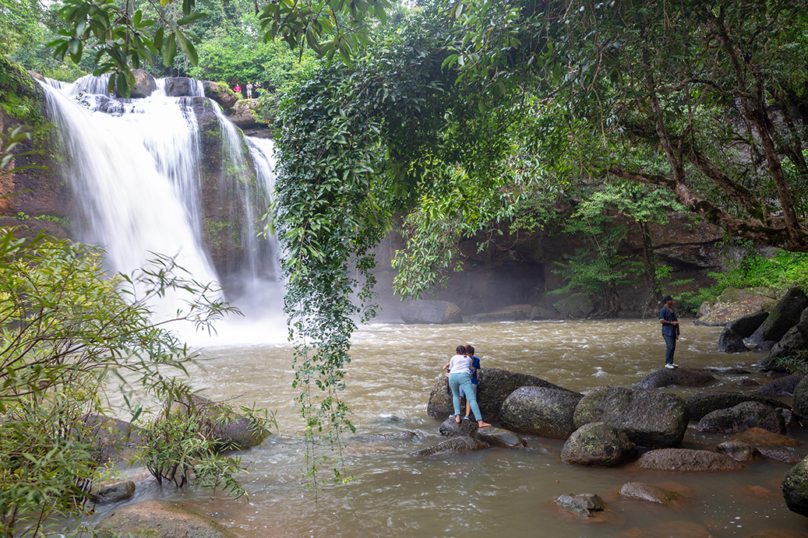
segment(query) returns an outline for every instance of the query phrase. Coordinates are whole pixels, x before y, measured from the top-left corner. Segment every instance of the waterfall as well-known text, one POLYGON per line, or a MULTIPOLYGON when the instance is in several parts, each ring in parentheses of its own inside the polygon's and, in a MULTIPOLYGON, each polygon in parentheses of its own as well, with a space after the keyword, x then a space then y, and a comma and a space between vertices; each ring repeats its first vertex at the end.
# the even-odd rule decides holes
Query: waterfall
MULTIPOLYGON (((192 81, 190 97, 168 97, 165 90, 165 80, 157 80, 157 91, 145 99, 116 99, 107 93, 108 77, 87 76, 71 84, 46 81, 41 84, 46 94, 50 117, 57 128, 64 157, 62 176, 73 188, 81 212, 71 233, 81 241, 100 245, 106 250, 109 269, 126 274, 142 266, 157 253, 177 257, 177 262, 201 282, 218 281, 231 284, 234 291, 253 296, 251 288, 272 289, 272 296, 278 296, 277 243, 259 239, 257 235, 263 208, 267 208, 272 184, 272 141, 245 140, 216 104, 204 98, 202 82, 192 81), (234 218, 226 224, 233 227, 238 260, 215 264, 210 252, 210 232, 206 243, 203 165, 202 137, 198 116, 200 107, 214 111, 221 128, 222 155, 219 184, 211 189, 216 193, 234 193, 229 207, 221 208, 221 219, 234 218)), ((227 300, 237 299, 226 286, 227 300)))

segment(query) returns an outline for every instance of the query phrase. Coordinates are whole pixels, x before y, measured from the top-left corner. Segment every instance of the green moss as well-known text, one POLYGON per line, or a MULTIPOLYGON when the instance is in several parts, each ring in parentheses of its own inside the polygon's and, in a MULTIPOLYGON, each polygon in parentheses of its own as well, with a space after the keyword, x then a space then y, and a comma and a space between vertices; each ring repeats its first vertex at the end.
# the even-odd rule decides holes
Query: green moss
POLYGON ((0 106, 5 114, 26 124, 34 126, 46 125, 47 121, 42 114, 42 106, 44 102, 44 94, 37 84, 23 68, 0 55, 0 106))
POLYGON ((204 222, 203 238, 207 246, 212 250, 218 250, 222 248, 222 234, 225 229, 229 227, 229 223, 224 220, 207 219, 207 217, 204 222))

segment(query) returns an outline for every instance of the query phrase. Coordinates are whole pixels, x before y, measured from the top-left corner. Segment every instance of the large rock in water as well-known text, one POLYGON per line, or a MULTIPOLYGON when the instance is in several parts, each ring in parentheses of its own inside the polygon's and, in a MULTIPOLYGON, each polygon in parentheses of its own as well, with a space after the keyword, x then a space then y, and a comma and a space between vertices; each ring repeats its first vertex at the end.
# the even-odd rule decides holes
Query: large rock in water
POLYGON ((698 424, 698 430, 704 432, 725 433, 729 434, 738 433, 754 428, 761 428, 773 433, 784 434, 786 429, 783 415, 773 407, 757 402, 745 402, 728 409, 716 410, 703 417, 698 424))
POLYGON ((565 463, 592 466, 616 466, 635 453, 636 445, 630 441, 625 433, 613 427, 603 423, 598 422, 585 425, 573 433, 565 443, 560 457, 565 463))
POLYGON ((517 434, 505 429, 493 427, 487 427, 478 430, 476 434, 476 439, 489 444, 506 448, 524 448, 527 444, 525 440, 517 434))
POLYGON ((671 369, 663 368, 648 375, 635 385, 642 389, 653 389, 671 386, 700 387, 715 381, 715 377, 705 371, 682 368, 676 369, 671 369))
POLYGON ((197 395, 193 395, 187 400, 176 403, 186 413, 198 414, 208 420, 215 422, 213 435, 219 450, 225 451, 230 450, 243 450, 260 444, 265 438, 269 436, 270 432, 249 418, 236 412, 228 405, 212 401, 197 395))
POLYGON ((197 81, 188 77, 168 77, 164 80, 166 95, 173 97, 201 97, 204 92, 204 88, 199 86, 197 81))
POLYGON ((792 511, 801 515, 808 517, 808 457, 790 469, 784 476, 781 487, 788 508, 792 511))
POLYGON ((462 314, 460 308, 453 303, 445 301, 417 301, 408 303, 403 309, 402 314, 403 321, 408 324, 449 324, 462 322, 462 314))
POLYGON ((771 340, 778 341, 793 327, 800 321, 800 315, 808 306, 808 298, 800 288, 794 287, 787 291, 785 295, 776 303, 769 316, 750 338, 750 342, 754 343, 758 343, 771 340))
POLYGON ((479 428, 478 423, 472 420, 463 420, 459 423, 452 417, 448 417, 441 425, 439 429, 440 434, 445 437, 475 437, 479 428))
POLYGON ((118 419, 95 414, 89 414, 82 417, 83 435, 92 440, 98 461, 105 462, 115 462, 125 459, 142 445, 143 439, 138 430, 133 427, 131 423, 118 419))
POLYGON ((488 444, 469 437, 453 437, 434 446, 414 452, 410 453, 410 456, 417 457, 421 457, 447 453, 462 453, 481 450, 489 447, 488 444))
POLYGON ((735 321, 728 323, 725 328, 734 332, 742 338, 749 338, 763 323, 769 317, 769 312, 761 311, 743 317, 735 321))
POLYGON ((111 513, 96 526, 96 530, 105 530, 112 531, 121 535, 137 535, 158 536, 162 538, 236 538, 236 535, 214 520, 200 512, 189 504, 184 502, 173 502, 152 500, 130 504, 115 510, 111 513))
POLYGON ((569 437, 576 429, 573 418, 576 407, 581 399, 582 395, 564 390, 543 387, 527 386, 518 389, 511 393, 503 403, 500 419, 504 427, 513 431, 565 439, 569 437))
POLYGON ((749 348, 744 344, 743 337, 731 329, 725 327, 720 334, 718 344, 718 351, 726 353, 736 353, 749 351, 749 348))
POLYGON ((758 391, 762 396, 792 396, 796 388, 796 387, 803 378, 803 374, 795 373, 794 374, 776 379, 760 387, 758 391))
POLYGON ((130 98, 144 98, 148 97, 157 90, 157 83, 153 76, 144 70, 136 69, 132 71, 136 83, 130 89, 130 98))
POLYGON ((778 359, 797 355, 802 352, 808 350, 808 309, 803 311, 798 324, 788 330, 784 336, 773 346, 767 358, 759 364, 761 369, 765 371, 769 370, 784 371, 786 369, 778 364, 778 359))
POLYGON ((748 443, 734 439, 731 439, 718 445, 716 448, 718 452, 729 456, 735 460, 741 462, 759 462, 763 460, 763 456, 759 450, 754 446, 748 443))
POLYGON ((484 322, 513 321, 526 320, 530 318, 533 306, 529 304, 520 304, 516 305, 512 305, 500 308, 491 312, 476 314, 469 318, 469 322, 475 323, 484 322))
MULTIPOLYGON (((518 373, 513 373, 505 370, 494 368, 481 368, 478 373, 478 385, 477 398, 484 421, 499 421, 502 405, 507 397, 520 387, 529 386, 545 387, 554 389, 567 390, 534 376, 518 373)), ((451 393, 449 391, 448 381, 445 375, 441 374, 433 386, 430 396, 427 411, 430 416, 442 420, 454 412, 451 393)))
MULTIPOLYGON (((760 313, 760 311, 771 306, 773 300, 761 290, 759 294, 754 290, 741 290, 733 288, 727 288, 721 295, 714 304, 709 306, 708 312, 695 321, 695 325, 714 326, 723 326, 760 313)), ((733 326, 732 330, 739 331, 733 326)), ((743 337, 749 337, 750 333, 743 337)))
POLYGON ((635 390, 619 387, 600 387, 585 395, 578 404, 574 416, 577 429, 591 422, 602 422, 624 431, 630 440, 640 446, 655 448, 678 446, 683 439, 689 419, 689 412, 684 400, 676 395, 661 392, 644 390, 635 390))
POLYGON ((689 396, 684 399, 689 410, 691 420, 699 420, 708 414, 716 410, 730 408, 747 401, 754 401, 763 403, 776 408, 780 408, 791 409, 788 405, 772 398, 767 397, 754 394, 744 394, 739 392, 715 391, 716 392, 702 393, 689 396))
POLYGON ((647 452, 639 458, 638 465, 642 468, 647 469, 667 471, 731 471, 744 470, 746 466, 723 454, 702 450, 678 449, 661 449, 647 452))
POLYGON ((237 98, 235 94, 226 84, 208 81, 204 81, 203 84, 204 93, 205 97, 211 99, 217 103, 223 108, 225 112, 229 113, 236 102, 237 98))

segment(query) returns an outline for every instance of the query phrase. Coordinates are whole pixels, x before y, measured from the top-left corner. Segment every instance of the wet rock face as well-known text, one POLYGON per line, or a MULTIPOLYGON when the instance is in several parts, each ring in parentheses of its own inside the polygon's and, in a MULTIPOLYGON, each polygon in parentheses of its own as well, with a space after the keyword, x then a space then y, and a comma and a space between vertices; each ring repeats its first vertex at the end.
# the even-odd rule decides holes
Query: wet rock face
POLYGON ((564 390, 541 387, 521 387, 510 394, 502 405, 502 411, 500 419, 504 427, 514 431, 564 439, 570 436, 576 429, 573 418, 576 407, 583 396, 579 394, 564 390))
POLYGON ((591 517, 593 512, 605 510, 606 506, 602 499, 597 494, 577 494, 579 495, 567 494, 562 495, 555 501, 558 505, 582 517, 591 517))
POLYGON ((209 98, 218 103, 228 114, 238 99, 235 94, 227 85, 215 82, 208 81, 204 81, 203 85, 205 97, 209 98))
POLYGON ((636 445, 628 440, 626 434, 615 428, 603 423, 590 423, 573 432, 562 448, 561 458, 565 463, 592 466, 614 466, 621 463, 633 455, 636 451, 636 445))
MULTIPOLYGON (((534 376, 519 373, 515 373, 500 369, 483 367, 478 373, 478 379, 477 400, 484 420, 490 422, 499 420, 502 404, 509 395, 520 387, 529 386, 534 386, 565 390, 553 384, 534 376)), ((434 384, 431 392, 427 409, 429 416, 442 420, 454 412, 451 394, 446 376, 442 373, 434 384)))
POLYGON ((778 364, 778 359, 792 356, 808 349, 808 321, 802 321, 787 331, 785 335, 772 347, 768 356, 760 365, 761 369, 765 371, 771 370, 782 371, 786 370, 778 364))
POLYGON ((796 373, 791 375, 780 378, 763 385, 758 391, 761 395, 768 396, 791 396, 799 383, 802 379, 803 375, 799 373, 796 373))
POLYGON ((793 392, 793 411, 799 416, 803 417, 803 423, 808 419, 808 376, 806 376, 798 383, 793 392))
POLYGON ((763 460, 763 456, 759 450, 751 444, 737 440, 728 440, 718 445, 716 448, 718 452, 729 456, 735 460, 741 462, 759 462, 763 460))
POLYGON ((462 436, 474 438, 479 428, 477 422, 472 420, 461 420, 459 424, 453 416, 445 420, 441 425, 438 432, 443 436, 448 437, 455 437, 462 436))
POLYGON ((718 347, 718 351, 728 353, 736 353, 749 351, 749 348, 744 343, 743 338, 737 333, 727 328, 724 328, 719 336, 718 347))
POLYGON ((135 482, 130 481, 123 481, 107 485, 100 488, 95 494, 91 495, 91 499, 97 504, 101 504, 118 502, 130 499, 134 495, 136 488, 135 482))
POLYGON ((656 486, 640 482, 631 482, 623 485, 619 491, 620 495, 629 498, 660 504, 670 504, 684 499, 684 496, 679 493, 656 486))
POLYGON ((743 317, 726 325, 726 328, 736 333, 742 338, 749 338, 763 323, 769 316, 768 312, 761 311, 743 317))
POLYGON ((777 400, 763 396, 754 394, 743 394, 739 392, 719 391, 704 393, 689 396, 684 399, 686 403, 692 420, 699 420, 711 412, 721 409, 727 409, 747 401, 757 401, 776 408, 789 408, 789 406, 777 400))
POLYGON ((740 440, 758 446, 795 446, 799 444, 798 440, 790 438, 784 435, 773 433, 761 428, 752 428, 744 432, 734 435, 732 439, 740 440))
POLYGON ((642 389, 653 389, 671 386, 700 387, 707 385, 716 380, 715 377, 703 370, 696 370, 684 368, 672 369, 664 368, 650 374, 637 383, 636 387, 642 389))
POLYGON ((463 323, 462 314, 459 307, 453 303, 445 301, 416 301, 407 304, 402 311, 402 317, 405 323, 410 324, 442 324, 463 323))
POLYGON ((461 453, 481 450, 488 448, 488 444, 469 437, 453 437, 434 446, 409 454, 414 457, 423 457, 437 454, 452 453, 461 453))
POLYGON ((754 428, 761 428, 773 433, 782 434, 786 431, 784 418, 781 413, 773 407, 757 402, 744 402, 731 408, 714 411, 706 415, 699 421, 698 430, 704 432, 727 433, 739 433, 754 428))
POLYGON ((634 444, 653 448, 678 446, 683 439, 689 419, 689 412, 684 400, 676 395, 654 391, 636 390, 619 387, 602 387, 594 390, 582 398, 576 409, 574 417, 575 424, 578 428, 593 422, 602 422, 623 431, 634 444))
POLYGON ((124 535, 154 535, 163 538, 236 538, 235 534, 211 518, 200 512, 187 503, 181 502, 155 501, 144 501, 122 507, 114 511, 95 527, 99 530, 109 530, 124 535))
POLYGON ((165 90, 167 95, 173 97, 192 97, 197 96, 197 84, 194 79, 187 77, 170 77, 165 79, 165 90))
POLYGON ((486 427, 477 431, 476 436, 477 440, 487 443, 490 445, 499 446, 505 448, 523 448, 527 446, 526 441, 517 434, 505 429, 493 427, 486 427))
POLYGON ((650 451, 644 454, 639 458, 638 463, 641 468, 666 471, 731 471, 744 470, 746 466, 723 454, 702 450, 676 449, 662 449, 650 451))
POLYGON ((792 511, 801 515, 808 517, 808 459, 804 459, 788 471, 785 475, 782 482, 782 492, 788 508, 792 511))
POLYGON ((135 84, 130 90, 130 98, 144 98, 148 97, 157 90, 157 83, 153 76, 144 70, 135 69, 133 73, 135 80, 135 84))
POLYGON ((794 326, 799 322, 801 313, 808 307, 808 297, 799 288, 795 287, 787 292, 776 304, 772 310, 770 315, 749 339, 753 343, 757 343, 769 340, 779 340, 794 326))

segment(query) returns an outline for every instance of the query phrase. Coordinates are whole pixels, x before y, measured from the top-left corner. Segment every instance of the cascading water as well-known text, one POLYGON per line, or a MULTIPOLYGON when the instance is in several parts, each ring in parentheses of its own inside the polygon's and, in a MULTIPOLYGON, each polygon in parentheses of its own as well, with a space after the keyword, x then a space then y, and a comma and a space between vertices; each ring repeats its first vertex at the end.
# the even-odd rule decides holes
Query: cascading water
MULTIPOLYGON (((253 298, 255 287, 278 297, 276 245, 257 238, 257 221, 261 216, 254 207, 266 207, 270 196, 272 169, 272 141, 250 142, 250 153, 239 132, 216 104, 206 100, 201 82, 193 80, 187 97, 170 97, 165 92, 165 80, 157 80, 157 90, 145 99, 115 99, 107 93, 108 77, 87 76, 70 85, 47 80, 41 85, 46 91, 51 118, 58 128, 65 159, 63 175, 73 186, 81 211, 74 233, 80 240, 101 245, 106 249, 108 263, 112 271, 128 273, 142 266, 157 253, 177 257, 177 262, 200 282, 221 281, 253 298), (221 170, 215 190, 235 193, 223 215, 240 215, 240 222, 233 224, 241 261, 228 264, 224 274, 218 275, 206 244, 206 216, 203 201, 203 173, 200 125, 197 116, 200 104, 214 111, 221 127, 222 155, 221 170)), ((228 300, 238 299, 226 288, 228 300)), ((166 312, 173 312, 172 305, 166 305, 166 312)), ((277 304, 274 299, 263 302, 277 304)))

